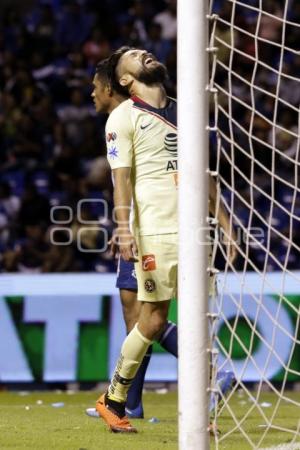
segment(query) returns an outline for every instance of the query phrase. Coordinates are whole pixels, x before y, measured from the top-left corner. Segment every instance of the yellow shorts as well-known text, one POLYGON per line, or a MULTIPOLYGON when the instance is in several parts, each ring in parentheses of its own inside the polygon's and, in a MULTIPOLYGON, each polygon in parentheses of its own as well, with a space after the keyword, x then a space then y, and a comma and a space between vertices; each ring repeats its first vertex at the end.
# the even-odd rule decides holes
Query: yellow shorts
POLYGON ((177 280, 178 258, 178 233, 161 235, 141 236, 137 240, 138 250, 138 256, 139 260, 135 265, 138 287, 138 301, 156 302, 169 300, 177 296, 177 280))

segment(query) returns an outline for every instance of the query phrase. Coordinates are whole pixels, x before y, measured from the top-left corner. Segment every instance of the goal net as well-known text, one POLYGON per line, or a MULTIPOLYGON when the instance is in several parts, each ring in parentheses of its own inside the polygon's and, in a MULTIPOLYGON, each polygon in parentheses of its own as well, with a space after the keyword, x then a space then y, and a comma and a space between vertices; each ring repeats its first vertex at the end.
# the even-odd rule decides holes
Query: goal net
POLYGON ((300 0, 211 0, 209 16, 210 30, 209 50, 210 58, 210 173, 217 183, 217 202, 214 217, 209 223, 217 225, 221 206, 225 207, 230 225, 228 229, 234 229, 237 255, 233 264, 229 256, 228 236, 232 232, 219 233, 214 243, 213 266, 218 269, 218 293, 211 307, 213 343, 212 348, 213 375, 211 385, 212 395, 223 400, 222 406, 212 411, 212 421, 216 423, 220 434, 215 433, 215 448, 263 449, 272 448, 291 450, 300 448, 300 334, 299 330, 300 304, 300 190, 299 182, 300 148, 300 0), (217 374, 232 371, 236 380, 228 396, 224 396, 217 374))

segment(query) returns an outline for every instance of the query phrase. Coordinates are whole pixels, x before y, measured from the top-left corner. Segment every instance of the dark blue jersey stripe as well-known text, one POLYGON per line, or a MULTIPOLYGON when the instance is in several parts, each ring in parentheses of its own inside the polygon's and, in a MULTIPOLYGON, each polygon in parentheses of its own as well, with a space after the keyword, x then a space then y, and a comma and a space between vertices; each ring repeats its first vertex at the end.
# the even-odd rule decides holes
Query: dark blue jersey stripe
POLYGON ((153 113, 159 116, 164 120, 165 120, 170 123, 175 127, 177 127, 177 105, 176 101, 168 97, 167 98, 168 102, 165 108, 155 108, 148 104, 142 100, 135 96, 132 99, 134 103, 134 106, 153 113))

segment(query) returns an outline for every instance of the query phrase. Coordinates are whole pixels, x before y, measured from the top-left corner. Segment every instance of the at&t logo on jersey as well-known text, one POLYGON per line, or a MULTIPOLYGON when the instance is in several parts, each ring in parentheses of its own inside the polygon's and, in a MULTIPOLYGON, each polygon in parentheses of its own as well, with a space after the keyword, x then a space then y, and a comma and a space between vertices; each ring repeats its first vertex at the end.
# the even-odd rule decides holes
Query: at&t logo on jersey
POLYGON ((169 160, 167 163, 166 171, 168 172, 169 171, 177 171, 178 169, 177 160, 169 160))
POLYGON ((143 271, 151 271, 156 270, 156 266, 155 255, 151 254, 149 255, 143 255, 142 258, 142 267, 143 271))
POLYGON ((166 136, 164 142, 165 148, 175 159, 177 156, 177 133, 168 133, 166 136))
POLYGON ((177 171, 178 169, 177 162, 177 154, 178 156, 177 149, 177 133, 168 133, 165 138, 164 141, 165 148, 172 157, 176 159, 168 160, 167 164, 166 171, 177 171))

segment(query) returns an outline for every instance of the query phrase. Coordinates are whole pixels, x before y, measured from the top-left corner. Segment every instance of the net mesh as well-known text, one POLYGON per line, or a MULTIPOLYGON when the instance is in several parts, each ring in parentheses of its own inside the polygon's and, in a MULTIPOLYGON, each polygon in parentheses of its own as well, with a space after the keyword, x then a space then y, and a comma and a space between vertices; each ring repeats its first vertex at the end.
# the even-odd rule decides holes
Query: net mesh
POLYGON ((300 215, 299 157, 300 145, 300 2, 287 0, 211 0, 209 13, 210 31, 209 51, 210 55, 210 174, 217 182, 217 199, 211 227, 217 225, 220 209, 224 207, 230 224, 224 234, 226 239, 214 239, 213 265, 219 269, 218 295, 213 303, 211 314, 213 334, 212 364, 219 372, 232 371, 236 381, 228 396, 223 396, 216 369, 212 381, 211 389, 216 398, 223 397, 223 405, 214 411, 213 419, 222 433, 215 435, 215 448, 227 448, 226 443, 233 448, 266 448, 286 444, 288 449, 300 448, 300 395, 297 391, 300 375, 299 309, 300 303, 300 229, 299 225, 300 215), (234 238, 237 257, 233 263, 230 257, 228 242, 234 238))

